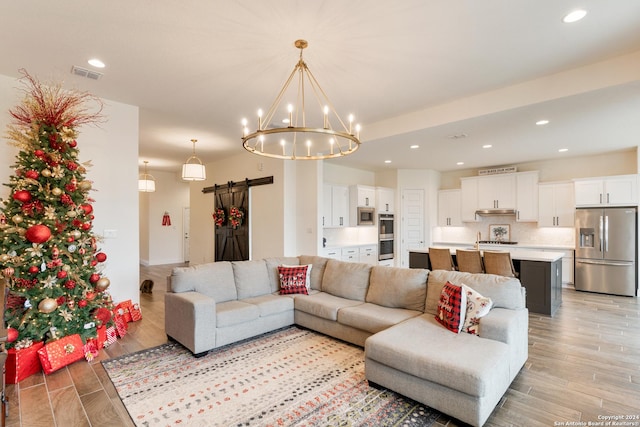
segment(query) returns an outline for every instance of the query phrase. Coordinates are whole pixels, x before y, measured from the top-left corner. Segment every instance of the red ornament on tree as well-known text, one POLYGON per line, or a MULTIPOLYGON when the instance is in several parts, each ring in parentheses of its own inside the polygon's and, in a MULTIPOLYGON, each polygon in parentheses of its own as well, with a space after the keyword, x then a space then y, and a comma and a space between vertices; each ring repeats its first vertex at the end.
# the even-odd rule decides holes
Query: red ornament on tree
POLYGON ((87 300, 83 300, 85 299, 78 301, 78 307, 82 308, 87 306, 88 303, 87 300))
POLYGON ((38 273, 40 269, 36 266, 30 266, 28 270, 30 274, 36 274, 38 273))
POLYGON ((33 243, 43 243, 47 241, 51 238, 51 230, 46 226, 41 224, 37 224, 32 226, 28 228, 25 234, 26 239, 33 243))
POLYGON ((63 279, 67 277, 67 272, 63 270, 59 270, 61 271, 58 271, 57 276, 58 279, 63 279))
POLYGON ((18 337, 19 333, 17 329, 11 328, 7 328, 7 340, 8 342, 12 342, 16 340, 18 337))
POLYGON ((13 195, 13 199, 22 203, 27 203, 31 201, 32 197, 30 192, 26 190, 18 190, 20 191, 16 191, 13 195))
POLYGON ((39 172, 35 170, 27 170, 29 171, 25 172, 25 177, 28 178, 33 179, 37 179, 39 175, 39 172))
POLYGON ((90 215, 93 211, 93 207, 89 204, 83 204, 79 207, 81 207, 85 214, 86 215, 90 215))
POLYGON ((106 261, 107 257, 108 256, 104 253, 100 252, 95 255, 95 257, 98 262, 102 262, 106 261))
POLYGON ((92 273, 89 279, 89 280, 91 283, 95 283, 100 279, 100 275, 95 273, 93 275, 92 273))

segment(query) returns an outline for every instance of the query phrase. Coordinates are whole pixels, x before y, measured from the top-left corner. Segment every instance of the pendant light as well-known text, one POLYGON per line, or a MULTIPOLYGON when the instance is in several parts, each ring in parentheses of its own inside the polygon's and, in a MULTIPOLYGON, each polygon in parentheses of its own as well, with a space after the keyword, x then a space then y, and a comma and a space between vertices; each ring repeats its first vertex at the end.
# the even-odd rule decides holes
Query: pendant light
POLYGON ((155 192, 155 181, 152 175, 147 173, 147 167, 148 161, 144 161, 144 173, 139 176, 138 185, 138 190, 141 192, 155 192))
POLYGON ((201 181, 206 179, 206 172, 205 167, 202 162, 195 154, 195 143, 198 141, 195 139, 190 139, 193 144, 193 155, 183 164, 182 171, 182 179, 189 181, 201 181))

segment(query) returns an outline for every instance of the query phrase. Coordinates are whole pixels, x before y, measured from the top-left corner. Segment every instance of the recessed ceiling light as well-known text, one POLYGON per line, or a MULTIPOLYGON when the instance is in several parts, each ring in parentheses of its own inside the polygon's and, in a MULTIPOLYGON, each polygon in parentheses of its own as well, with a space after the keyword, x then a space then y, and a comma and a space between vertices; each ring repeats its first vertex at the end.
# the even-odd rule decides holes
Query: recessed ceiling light
POLYGON ((571 23, 576 22, 582 19, 586 16, 587 12, 588 11, 584 10, 578 9, 580 10, 575 10, 569 13, 563 17, 562 21, 565 23, 571 23))
POLYGON ((486 144, 481 147, 485 149, 489 148, 492 148, 492 145, 490 144, 486 144))
POLYGON ((549 120, 543 119, 544 120, 540 120, 535 123, 536 125, 541 126, 545 125, 549 123, 549 120))
POLYGON ((411 145, 410 147, 411 149, 415 149, 419 148, 419 145, 411 145))
POLYGON ((567 152, 568 150, 568 148, 562 148, 557 151, 561 152, 567 152))
POLYGON ((392 162, 391 160, 385 160, 384 163, 388 164, 392 162))
POLYGON ((456 164, 460 166, 465 164, 463 163, 465 162, 458 162, 456 164))
POLYGON ((88 60, 88 62, 91 66, 98 68, 103 68, 105 67, 105 63, 100 60, 96 58, 95 58, 88 60))

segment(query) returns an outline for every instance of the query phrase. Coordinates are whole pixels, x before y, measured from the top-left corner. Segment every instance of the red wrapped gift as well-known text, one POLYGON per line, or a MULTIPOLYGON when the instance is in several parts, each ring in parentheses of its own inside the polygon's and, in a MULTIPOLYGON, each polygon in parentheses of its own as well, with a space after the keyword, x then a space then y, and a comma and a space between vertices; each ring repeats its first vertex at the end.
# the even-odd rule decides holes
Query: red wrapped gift
POLYGON ((132 321, 131 313, 130 312, 132 305, 133 305, 131 300, 127 300, 117 304, 114 310, 115 312, 116 317, 118 316, 122 316, 125 322, 127 322, 127 323, 132 321))
POLYGON ((127 322, 124 320, 123 316, 119 316, 118 315, 114 316, 114 321, 116 330, 118 337, 122 338, 126 335, 128 328, 127 322))
POLYGON ((41 364, 38 356, 38 352, 43 346, 43 342, 35 342, 29 347, 17 350, 14 348, 7 350, 8 355, 5 368, 6 383, 15 384, 32 375, 41 371, 41 364))
POLYGON ((106 340, 104 344, 105 348, 117 341, 117 332, 114 326, 111 326, 106 329, 106 340))
POLYGON ((97 336, 94 338, 89 338, 86 343, 93 342, 97 350, 99 350, 103 348, 105 344, 106 340, 106 328, 104 325, 97 328, 97 336))
POLYGON ((48 343, 38 351, 42 368, 45 374, 49 374, 80 359, 84 358, 83 343, 79 334, 75 334, 66 336, 60 339, 48 343))
POLYGON ((130 311, 132 321, 138 321, 142 319, 141 309, 139 304, 137 303, 136 303, 131 306, 130 311))

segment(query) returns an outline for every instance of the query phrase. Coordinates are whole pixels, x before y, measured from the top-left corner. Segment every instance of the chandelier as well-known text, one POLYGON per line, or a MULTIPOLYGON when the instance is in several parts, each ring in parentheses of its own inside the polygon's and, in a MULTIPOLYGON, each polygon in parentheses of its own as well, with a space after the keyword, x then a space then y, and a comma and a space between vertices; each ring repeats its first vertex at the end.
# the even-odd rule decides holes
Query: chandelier
POLYGON ((182 179, 189 181, 201 181, 206 179, 206 171, 205 166, 199 158, 195 154, 195 144, 197 141, 197 139, 190 139, 193 144, 193 152, 192 156, 188 158, 182 167, 182 179))
POLYGON ((356 152, 361 143, 359 137, 360 125, 354 125, 353 115, 349 116, 347 124, 342 120, 302 58, 303 51, 309 44, 304 40, 297 40, 294 44, 300 51, 299 59, 278 95, 264 116, 262 110, 258 111, 257 130, 250 132, 246 118, 242 122, 242 137, 243 147, 251 153, 274 158, 296 160, 316 160, 340 157, 356 152), (309 99, 306 92, 308 87, 311 88, 318 106, 318 113, 312 116, 306 112, 306 104, 309 99), (281 126, 271 124, 275 114, 283 114, 284 118, 281 126), (287 103, 286 112, 281 105, 286 96, 295 97, 295 103, 287 103), (288 89, 297 75, 297 91, 288 89))
POLYGON ((147 173, 147 167, 148 161, 144 161, 144 173, 139 176, 138 185, 138 190, 141 192, 155 192, 155 181, 152 175, 147 173))

